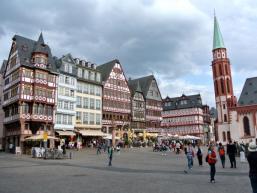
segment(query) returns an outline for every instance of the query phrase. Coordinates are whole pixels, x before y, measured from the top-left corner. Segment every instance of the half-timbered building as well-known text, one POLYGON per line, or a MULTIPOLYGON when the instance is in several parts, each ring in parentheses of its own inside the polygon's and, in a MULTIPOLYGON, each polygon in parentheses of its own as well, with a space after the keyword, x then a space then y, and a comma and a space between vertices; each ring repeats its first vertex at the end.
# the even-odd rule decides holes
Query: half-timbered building
POLYGON ((4 72, 3 101, 2 105, 5 114, 4 123, 6 146, 7 148, 10 143, 13 150, 19 146, 23 150, 24 141, 25 137, 35 134, 41 134, 45 131, 47 131, 49 135, 54 135, 53 128, 56 99, 56 81, 57 77, 55 65, 50 48, 44 41, 42 33, 41 33, 37 41, 32 40, 18 35, 14 36, 8 60, 4 72))
POLYGON ((153 75, 149 75, 151 76, 142 77, 137 79, 132 80, 138 82, 142 90, 144 97, 146 101, 146 128, 147 132, 154 132, 158 133, 161 132, 161 120, 162 104, 162 100, 160 91, 158 87, 157 81, 153 75))
POLYGON ((2 108, 3 98, 3 88, 4 84, 3 77, 4 72, 7 62, 8 61, 4 60, 1 67, 0 74, 0 151, 4 149, 4 130, 3 126, 4 116, 4 112, 2 108))
POLYGON ((204 131, 203 128, 204 124, 203 111, 203 107, 201 98, 200 94, 194 95, 189 95, 187 96, 183 94, 181 97, 173 97, 175 98, 166 97, 163 101, 162 123, 163 131, 174 135, 176 134, 179 135, 192 135, 200 137, 203 139, 204 135, 204 131))
POLYGON ((114 130, 119 129, 121 130, 126 129, 130 126, 131 112, 131 94, 126 77, 122 68, 122 66, 119 60, 116 59, 96 67, 101 72, 102 76, 103 86, 103 115, 102 119, 103 123, 103 131, 110 133, 114 130))
POLYGON ((145 116, 146 107, 145 98, 143 94, 142 90, 140 86, 139 81, 136 81, 129 79, 129 85, 131 92, 131 108, 132 112, 131 119, 131 129, 132 129, 134 133, 143 133, 145 130, 145 116))

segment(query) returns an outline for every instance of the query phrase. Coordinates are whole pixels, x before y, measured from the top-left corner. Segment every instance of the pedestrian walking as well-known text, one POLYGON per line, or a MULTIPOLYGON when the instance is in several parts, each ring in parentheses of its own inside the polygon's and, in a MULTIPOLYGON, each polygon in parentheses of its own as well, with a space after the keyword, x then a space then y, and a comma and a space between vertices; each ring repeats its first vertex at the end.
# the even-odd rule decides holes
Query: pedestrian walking
POLYGON ((102 144, 98 143, 97 148, 97 155, 101 154, 101 145, 102 144))
POLYGON ((210 181, 211 183, 215 183, 215 179, 216 169, 215 165, 217 161, 216 154, 214 150, 214 146, 212 145, 211 145, 208 151, 207 160, 208 158, 208 163, 210 167, 210 181))
POLYGON ((229 144, 227 144, 227 154, 228 154, 231 165, 231 168, 236 168, 236 158, 235 158, 237 151, 235 143, 232 143, 231 139, 229 142, 229 144))
POLYGON ((253 193, 257 193, 257 146, 255 142, 252 142, 249 144, 248 151, 249 152, 247 158, 249 165, 249 176, 250 180, 253 193))
POLYGON ((245 147, 243 143, 241 143, 239 148, 240 154, 240 162, 246 162, 245 153, 245 147))
POLYGON ((112 166, 112 161, 113 155, 114 147, 109 147, 108 150, 109 164, 107 165, 112 166))
POLYGON ((176 154, 179 154, 180 152, 181 145, 177 140, 176 147, 176 154))
POLYGON ((218 150, 219 155, 221 162, 223 168, 225 168, 225 149, 223 145, 221 144, 223 143, 219 143, 218 150))
POLYGON ((188 164, 188 168, 189 170, 192 169, 193 165, 194 152, 193 149, 191 142, 188 146, 188 147, 185 148, 185 153, 187 158, 188 164))
POLYGON ((198 150, 197 151, 197 157, 199 164, 199 166, 202 166, 203 164, 202 159, 203 155, 202 150, 200 146, 201 145, 197 145, 198 150))

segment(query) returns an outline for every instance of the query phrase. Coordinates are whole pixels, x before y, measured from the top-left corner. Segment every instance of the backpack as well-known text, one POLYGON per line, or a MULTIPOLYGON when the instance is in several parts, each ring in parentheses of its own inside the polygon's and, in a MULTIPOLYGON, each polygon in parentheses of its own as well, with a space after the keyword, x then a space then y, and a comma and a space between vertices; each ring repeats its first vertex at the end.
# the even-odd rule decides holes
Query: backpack
POLYGON ((225 155, 225 151, 224 148, 220 148, 219 153, 221 156, 225 155))

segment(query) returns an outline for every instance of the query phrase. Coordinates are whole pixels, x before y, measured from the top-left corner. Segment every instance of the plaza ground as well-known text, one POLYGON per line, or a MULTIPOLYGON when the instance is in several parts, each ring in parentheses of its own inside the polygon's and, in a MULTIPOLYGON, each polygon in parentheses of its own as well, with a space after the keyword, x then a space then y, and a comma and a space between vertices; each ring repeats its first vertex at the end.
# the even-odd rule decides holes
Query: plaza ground
POLYGON ((83 150, 79 152, 73 151, 73 159, 59 160, 49 160, 35 159, 28 156, 16 156, 12 154, 0 153, 0 193, 51 193, 112 193, 192 193, 196 192, 205 193, 251 193, 251 190, 248 175, 248 163, 238 163, 238 169, 230 169, 228 159, 226 160, 227 168, 222 169, 220 161, 216 165, 217 172, 215 185, 209 182, 209 166, 204 162, 204 167, 199 167, 196 158, 194 161, 194 168, 187 174, 183 173, 186 167, 186 160, 184 154, 177 155, 172 152, 168 152, 166 157, 159 152, 152 152, 152 148, 133 148, 131 149, 122 149, 120 156, 114 153, 113 163, 112 167, 107 166, 108 159, 106 154, 96 155, 96 150, 83 150))

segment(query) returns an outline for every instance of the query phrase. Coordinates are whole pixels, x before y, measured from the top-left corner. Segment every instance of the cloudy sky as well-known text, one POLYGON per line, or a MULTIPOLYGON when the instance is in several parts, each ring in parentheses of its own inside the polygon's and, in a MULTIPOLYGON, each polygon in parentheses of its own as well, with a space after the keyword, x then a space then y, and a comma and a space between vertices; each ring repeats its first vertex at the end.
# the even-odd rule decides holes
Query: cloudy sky
POLYGON ((154 74, 158 81, 163 98, 168 95, 172 97, 183 94, 202 94, 203 101, 211 106, 215 105, 211 69, 214 7, 232 66, 234 89, 236 96, 239 97, 244 82, 247 77, 257 76, 257 1, 243 0, 217 0, 213 1, 199 0, 99 0, 43 0, 2 0, 0 4, 0 60, 6 59, 11 45, 11 40, 14 34, 18 34, 36 40, 42 29, 45 41, 52 49, 52 54, 59 57, 69 52, 75 57, 84 58, 99 65, 115 58, 120 60, 128 77, 136 78, 150 74, 154 74))

